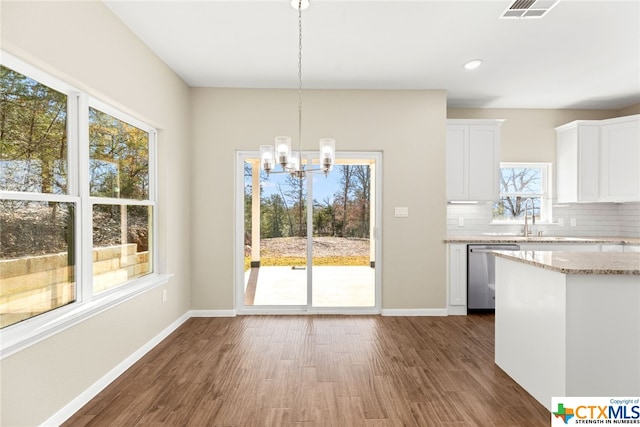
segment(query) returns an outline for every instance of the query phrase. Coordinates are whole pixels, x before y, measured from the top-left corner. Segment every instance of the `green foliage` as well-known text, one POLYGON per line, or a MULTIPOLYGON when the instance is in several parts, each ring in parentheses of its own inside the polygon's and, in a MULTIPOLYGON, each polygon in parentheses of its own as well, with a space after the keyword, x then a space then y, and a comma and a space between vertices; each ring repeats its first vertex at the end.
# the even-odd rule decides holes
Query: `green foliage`
POLYGON ((148 133, 91 107, 89 113, 90 172, 91 178, 90 195, 100 197, 109 197, 144 200, 149 198, 149 137, 148 133))
POLYGON ((67 131, 66 127, 67 107, 66 95, 56 91, 6 67, 0 65, 0 162, 4 163, 0 171, 0 189, 14 191, 52 193, 60 194, 67 192, 67 131))
POLYGON ((313 218, 314 224, 314 236, 334 236, 335 234, 337 220, 333 203, 330 199, 325 199, 323 203, 314 202, 314 214, 313 218))
MULTIPOLYGON (((67 194, 68 145, 67 138, 67 95, 1 65, 0 68, 0 189, 10 191, 67 194)), ((148 133, 100 111, 89 108, 90 192, 93 197, 117 197, 140 200, 149 199, 149 137, 148 133)), ((73 218, 73 203, 48 202, 3 201, 0 207, 0 257, 18 257, 36 254, 62 252, 74 247, 72 242, 75 237, 73 218)), ((94 246, 120 244, 126 234, 127 243, 137 243, 140 251, 148 248, 149 220, 149 207, 128 206, 124 215, 120 206, 94 205, 94 246)))
MULTIPOLYGON (((368 165, 336 165, 333 172, 341 175, 340 183, 332 197, 327 197, 321 202, 313 200, 313 233, 317 236, 331 236, 369 238, 370 228, 370 206, 371 170, 368 165)), ((261 238, 292 237, 306 237, 307 219, 306 209, 307 203, 306 184, 305 180, 287 176, 282 186, 279 182, 276 186, 277 191, 260 199, 261 227, 261 238)), ((247 184, 245 188, 244 202, 245 218, 245 244, 250 245, 252 205, 251 194, 252 186, 247 184)), ((245 182, 251 179, 251 167, 245 162, 245 182)), ((260 182, 268 182, 269 177, 262 175, 260 182)))
POLYGON ((273 238, 277 237, 290 236, 291 227, 288 221, 289 214, 288 209, 281 195, 276 193, 268 198, 261 200, 261 238, 273 238))
POLYGON ((306 177, 300 178, 287 175, 286 183, 288 190, 285 195, 292 203, 292 212, 293 214, 290 219, 291 225, 291 229, 290 236, 304 237, 306 234, 306 177))

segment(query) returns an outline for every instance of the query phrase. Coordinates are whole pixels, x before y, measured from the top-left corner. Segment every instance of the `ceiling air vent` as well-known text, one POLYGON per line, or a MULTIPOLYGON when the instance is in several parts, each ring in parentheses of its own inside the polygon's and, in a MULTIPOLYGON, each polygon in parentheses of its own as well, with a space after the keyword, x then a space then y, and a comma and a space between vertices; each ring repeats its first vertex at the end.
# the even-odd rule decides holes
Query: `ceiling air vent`
POLYGON ((541 18, 555 6, 560 0, 515 0, 510 7, 505 10, 501 16, 501 18, 508 19, 512 19, 541 18))

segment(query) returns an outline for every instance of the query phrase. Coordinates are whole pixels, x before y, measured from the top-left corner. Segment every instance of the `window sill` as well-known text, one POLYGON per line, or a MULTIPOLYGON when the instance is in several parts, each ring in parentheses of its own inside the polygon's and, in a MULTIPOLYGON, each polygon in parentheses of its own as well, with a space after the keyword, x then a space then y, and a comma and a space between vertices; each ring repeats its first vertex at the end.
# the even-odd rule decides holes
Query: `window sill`
POLYGON ((106 295, 94 297, 92 301, 80 303, 73 303, 10 326, 0 330, 0 360, 52 336, 116 306, 152 289, 167 283, 173 274, 157 274, 144 277, 106 295))

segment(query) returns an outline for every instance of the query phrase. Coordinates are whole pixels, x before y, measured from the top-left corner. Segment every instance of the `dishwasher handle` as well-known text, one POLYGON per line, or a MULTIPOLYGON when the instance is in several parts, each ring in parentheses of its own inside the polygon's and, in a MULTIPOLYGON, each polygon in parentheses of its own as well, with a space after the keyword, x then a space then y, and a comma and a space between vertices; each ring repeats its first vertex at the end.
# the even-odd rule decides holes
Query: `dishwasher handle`
POLYGON ((470 248, 469 251, 471 253, 490 253, 497 250, 508 250, 515 251, 520 250, 519 246, 515 245, 513 246, 492 247, 490 248, 470 248))

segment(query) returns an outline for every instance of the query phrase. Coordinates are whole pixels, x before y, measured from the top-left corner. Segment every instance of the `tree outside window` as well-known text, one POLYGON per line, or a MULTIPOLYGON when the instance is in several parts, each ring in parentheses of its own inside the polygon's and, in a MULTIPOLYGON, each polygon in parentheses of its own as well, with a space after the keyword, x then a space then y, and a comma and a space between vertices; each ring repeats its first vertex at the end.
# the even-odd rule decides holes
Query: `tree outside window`
POLYGON ((149 133, 98 109, 89 107, 89 158, 90 194, 93 205, 93 249, 95 253, 93 267, 93 291, 97 293, 107 290, 152 272, 152 262, 149 242, 152 232, 152 223, 154 202, 149 191, 150 176, 149 133))
POLYGON ((67 178, 68 159, 67 121, 68 95, 5 66, 0 66, 0 196, 0 301, 0 327, 5 327, 74 302, 76 298, 75 216, 77 199, 68 194, 67 178))
POLYGON ((153 235, 155 216, 155 130, 141 122, 16 59, 3 55, 0 67, 0 329, 22 323, 28 331, 27 320, 71 304, 89 301, 100 292, 113 289, 154 272, 153 235), (87 129, 88 135, 79 135, 77 129, 87 129), (81 147, 82 141, 88 141, 88 147, 81 147))
POLYGON ((550 221, 550 212, 548 200, 548 164, 541 164, 502 163, 500 173, 500 200, 493 204, 492 216, 494 221, 514 221, 519 222, 523 221, 525 215, 534 216, 537 221, 550 221))

